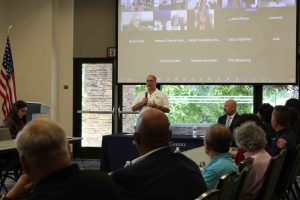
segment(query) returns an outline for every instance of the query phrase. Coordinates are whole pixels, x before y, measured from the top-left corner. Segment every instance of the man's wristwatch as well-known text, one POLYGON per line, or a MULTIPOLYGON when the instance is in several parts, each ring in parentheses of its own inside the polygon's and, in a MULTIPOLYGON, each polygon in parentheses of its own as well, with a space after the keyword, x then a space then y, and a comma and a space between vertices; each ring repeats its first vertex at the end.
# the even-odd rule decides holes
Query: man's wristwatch
POLYGON ((7 197, 6 194, 2 194, 1 197, 1 199, 0 200, 14 200, 12 199, 7 197))

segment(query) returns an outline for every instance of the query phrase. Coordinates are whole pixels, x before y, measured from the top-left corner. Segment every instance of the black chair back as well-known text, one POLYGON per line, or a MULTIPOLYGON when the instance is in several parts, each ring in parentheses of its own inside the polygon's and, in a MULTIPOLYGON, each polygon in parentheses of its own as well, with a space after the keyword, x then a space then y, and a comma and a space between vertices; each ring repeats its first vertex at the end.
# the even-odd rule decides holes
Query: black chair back
POLYGON ((216 189, 219 189, 220 191, 220 193, 219 200, 231 200, 232 198, 232 196, 236 188, 236 179, 237 177, 236 172, 231 172, 226 174, 222 176, 221 176, 218 182, 216 189))
POLYGON ((281 172, 281 177, 284 179, 282 181, 278 181, 276 189, 276 192, 279 197, 283 197, 284 194, 289 195, 285 192, 288 190, 288 191, 292 191, 295 198, 295 193, 292 186, 296 179, 299 174, 300 170, 300 145, 299 143, 296 147, 291 159, 290 165, 288 166, 288 170, 284 171, 281 172))
POLYGON ((246 158, 245 160, 241 161, 239 167, 239 171, 242 172, 245 167, 251 168, 251 167, 253 163, 254 159, 250 157, 246 158))
POLYGON ((287 151, 288 150, 284 149, 280 152, 280 154, 272 158, 269 165, 268 169, 267 169, 264 182, 260 190, 257 200, 270 200, 273 198, 277 182, 286 156, 287 151))
POLYGON ((199 196, 196 200, 217 200, 219 199, 220 191, 219 189, 213 189, 211 190, 210 190, 206 192, 199 196))
POLYGON ((242 194, 242 189, 243 191, 245 181, 247 178, 252 166, 254 159, 250 157, 248 157, 248 158, 242 161, 239 166, 240 173, 240 177, 238 185, 236 189, 235 196, 234 200, 238 200, 240 199, 242 194))

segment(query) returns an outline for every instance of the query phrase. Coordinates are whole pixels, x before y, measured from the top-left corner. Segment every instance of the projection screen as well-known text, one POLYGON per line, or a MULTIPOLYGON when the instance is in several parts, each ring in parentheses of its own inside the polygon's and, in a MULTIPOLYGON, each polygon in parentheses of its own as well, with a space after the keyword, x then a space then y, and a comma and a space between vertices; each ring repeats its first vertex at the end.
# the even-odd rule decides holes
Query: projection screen
POLYGON ((147 74, 153 74, 157 76, 159 82, 164 83, 275 83, 296 83, 296 69, 297 41, 296 37, 297 9, 296 0, 118 0, 118 83, 144 83, 147 74))

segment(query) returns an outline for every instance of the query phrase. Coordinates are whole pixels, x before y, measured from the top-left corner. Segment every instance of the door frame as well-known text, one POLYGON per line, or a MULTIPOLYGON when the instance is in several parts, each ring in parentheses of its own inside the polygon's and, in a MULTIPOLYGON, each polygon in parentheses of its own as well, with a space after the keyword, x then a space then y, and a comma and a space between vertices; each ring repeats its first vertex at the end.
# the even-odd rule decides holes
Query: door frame
MULTIPOLYGON (((81 121, 81 114, 77 113, 77 110, 82 110, 81 104, 81 100, 82 94, 81 95, 82 87, 82 73, 81 69, 83 63, 99 63, 103 64, 107 63, 112 64, 112 111, 115 106, 117 102, 116 100, 115 93, 116 69, 115 58, 74 58, 73 61, 73 137, 81 137, 81 128, 82 130, 81 121)), ((73 146, 73 158, 83 158, 96 159, 100 159, 101 152, 101 148, 97 147, 82 147, 81 142, 73 146)), ((115 124, 114 116, 112 116, 112 133, 115 133, 115 128, 114 124, 115 124)))

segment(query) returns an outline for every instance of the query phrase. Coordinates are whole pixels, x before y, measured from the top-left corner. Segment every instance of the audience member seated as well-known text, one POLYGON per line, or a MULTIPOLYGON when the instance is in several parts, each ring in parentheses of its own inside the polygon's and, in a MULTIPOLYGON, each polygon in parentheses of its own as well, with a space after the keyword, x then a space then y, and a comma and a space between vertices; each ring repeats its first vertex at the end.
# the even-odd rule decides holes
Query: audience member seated
POLYGON ((27 121, 26 117, 27 107, 27 103, 21 100, 17 100, 13 105, 12 108, 5 119, 3 120, 3 124, 4 126, 9 128, 11 134, 11 138, 14 139, 15 139, 19 131, 21 131, 25 125, 27 121))
POLYGON ((266 171, 268 167, 271 157, 268 152, 265 151, 265 147, 267 142, 265 133, 263 129, 254 122, 245 122, 240 126, 235 129, 234 134, 235 141, 239 148, 246 150, 244 154, 246 160, 249 156, 254 159, 250 172, 245 181, 240 200, 251 200, 255 199, 259 191, 262 186, 266 171))
POLYGON ((290 108, 292 116, 291 124, 292 128, 296 135, 297 140, 297 144, 300 144, 300 100, 298 99, 292 98, 288 100, 287 100, 285 105, 290 108))
POLYGON ((294 109, 299 113, 300 113, 300 100, 295 98, 291 98, 287 100, 285 105, 289 107, 289 108, 293 108, 294 109))
POLYGON ((271 104, 267 103, 264 103, 259 107, 257 115, 260 119, 264 125, 266 135, 268 144, 275 135, 275 132, 273 128, 272 129, 271 121, 272 113, 274 108, 271 104))
POLYGON ((230 128, 231 132, 236 127, 235 123, 239 116, 237 112, 236 113, 237 107, 237 102, 232 99, 228 99, 224 104, 224 113, 226 113, 218 118, 218 123, 221 124, 225 125, 225 126, 230 128))
POLYGON ((228 152, 230 148, 232 140, 232 134, 229 129, 222 125, 216 124, 209 128, 206 133, 204 139, 204 146, 206 154, 210 157, 211 161, 205 167, 203 173, 203 177, 206 183, 208 190, 214 189, 217 183, 221 176, 225 174, 233 171, 239 174, 239 171, 237 166, 231 157, 231 154, 228 152))
MULTIPOLYGON (((265 132, 265 128, 264 125, 261 121, 257 115, 253 114, 241 114, 236 122, 236 126, 238 127, 242 125, 243 123, 248 122, 255 122, 255 124, 262 128, 265 132)), ((247 151, 244 149, 239 147, 236 155, 235 156, 235 161, 238 166, 239 166, 240 162, 244 160, 245 158, 244 153, 247 151)), ((267 151, 268 152, 270 151, 267 145, 266 144, 265 148, 267 151)))
POLYGON ((114 180, 120 187, 123 193, 123 199, 152 200, 164 200, 168 199, 187 200, 193 200, 207 190, 206 186, 198 166, 191 160, 182 154, 173 152, 169 145, 171 134, 169 121, 166 115, 161 110, 150 108, 142 113, 139 117, 137 122, 136 131, 134 134, 135 143, 138 151, 141 156, 131 161, 131 165, 125 167, 112 173, 111 175, 114 180))
POLYGON ((16 143, 24 173, 19 179, 15 186, 3 197, 0 199, 19 199, 38 200, 46 199, 49 200, 66 199, 79 200, 87 199, 92 200, 100 199, 113 200, 120 199, 118 187, 111 179, 108 175, 99 173, 100 172, 95 173, 81 172, 76 164, 70 165, 70 153, 68 144, 66 139, 66 135, 63 129, 57 124, 48 120, 35 120, 28 123, 18 135, 16 139, 16 143))
MULTIPOLYGON (((290 110, 287 106, 283 106, 279 105, 274 108, 272 115, 271 123, 273 128, 276 132, 276 134, 269 145, 272 157, 273 156, 275 156, 279 154, 282 149, 286 148, 287 152, 285 160, 281 171, 281 175, 285 175, 283 174, 286 173, 286 170, 290 164, 291 158, 294 152, 296 145, 296 137, 294 132, 290 125, 291 121, 291 114, 290 110)), ((280 177, 279 180, 280 182, 280 177)))
POLYGON ((274 156, 278 155, 283 148, 287 148, 287 158, 294 150, 296 145, 295 134, 292 129, 291 126, 291 113, 288 107, 286 106, 281 106, 279 105, 274 108, 272 115, 271 123, 273 128, 276 132, 275 136, 272 140, 270 144, 270 147, 272 156, 274 156))

